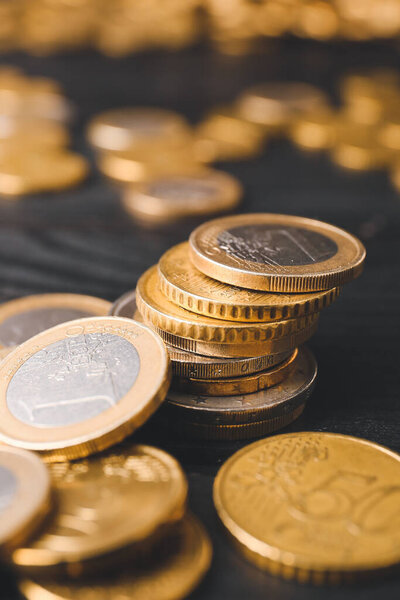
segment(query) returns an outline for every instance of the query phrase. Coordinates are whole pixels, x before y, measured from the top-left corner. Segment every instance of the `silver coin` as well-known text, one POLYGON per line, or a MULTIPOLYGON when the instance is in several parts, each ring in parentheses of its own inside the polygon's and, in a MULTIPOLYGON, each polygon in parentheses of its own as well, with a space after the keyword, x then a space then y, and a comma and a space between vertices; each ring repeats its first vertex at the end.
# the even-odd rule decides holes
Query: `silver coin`
POLYGON ((6 395, 8 408, 14 417, 26 424, 38 427, 60 427, 76 424, 97 416, 118 403, 136 381, 140 368, 140 360, 137 350, 129 341, 116 335, 105 333, 93 333, 69 337, 53 343, 32 355, 16 372, 9 383, 6 395))
POLYGON ((3 466, 0 466, 0 514, 6 510, 11 505, 16 493, 17 489, 17 480, 13 473, 8 469, 3 466))

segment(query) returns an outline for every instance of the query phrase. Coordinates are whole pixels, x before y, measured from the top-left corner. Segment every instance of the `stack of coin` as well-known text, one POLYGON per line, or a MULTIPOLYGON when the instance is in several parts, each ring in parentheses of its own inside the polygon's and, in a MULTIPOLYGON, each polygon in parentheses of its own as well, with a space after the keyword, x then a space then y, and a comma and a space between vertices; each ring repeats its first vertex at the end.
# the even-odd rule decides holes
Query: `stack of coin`
POLYGON ((49 79, 27 77, 17 69, 4 67, 0 69, 0 194, 13 197, 25 194, 60 190, 77 184, 83 180, 88 170, 87 161, 81 156, 71 152, 67 147, 70 141, 66 123, 70 115, 71 110, 69 105, 57 83, 49 79))

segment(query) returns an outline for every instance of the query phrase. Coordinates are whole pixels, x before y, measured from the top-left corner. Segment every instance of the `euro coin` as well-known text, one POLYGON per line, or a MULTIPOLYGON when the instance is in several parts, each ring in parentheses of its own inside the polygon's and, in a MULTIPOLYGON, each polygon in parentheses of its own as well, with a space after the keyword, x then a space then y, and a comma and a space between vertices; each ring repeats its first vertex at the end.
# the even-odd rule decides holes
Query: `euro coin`
POLYGON ((25 543, 28 539, 39 527, 50 509, 50 479, 48 471, 44 464, 35 454, 19 449, 3 446, 0 449, 0 553, 2 558, 8 558, 11 551, 19 545, 25 543))
POLYGON ((257 292, 225 284, 205 275, 194 266, 189 256, 189 244, 185 242, 169 249, 161 258, 158 264, 159 285, 161 290, 169 300, 187 310, 213 318, 236 321, 252 322, 276 321, 300 317, 319 312, 324 308, 328 306, 338 297, 340 289, 336 288, 308 294, 279 294, 257 292))
POLYGON ((290 292, 294 293, 324 290, 341 285, 355 278, 361 273, 365 255, 365 248, 357 238, 342 229, 316 220, 286 215, 261 213, 223 217, 207 222, 193 231, 189 239, 190 247, 190 257, 195 267, 208 276, 228 284, 251 289, 285 293, 290 292))
POLYGON ((50 571, 77 576, 92 569, 107 568, 107 558, 112 567, 114 553, 139 551, 141 546, 152 540, 159 540, 163 530, 183 516, 187 497, 187 483, 182 469, 174 458, 162 450, 148 446, 134 445, 127 443, 95 457, 74 462, 61 462, 50 467, 57 509, 44 531, 29 544, 14 551, 12 558, 14 563, 19 569, 39 575, 50 571))
POLYGON ((35 580, 23 580, 20 585, 21 592, 29 600, 76 600, 90 600, 94 597, 98 600, 107 600, 111 598, 129 598, 129 600, 148 600, 153 598, 159 600, 183 600, 196 587, 207 571, 211 561, 212 549, 210 541, 206 532, 198 520, 191 516, 186 516, 176 527, 175 533, 171 534, 171 542, 168 554, 156 560, 148 561, 145 570, 138 568, 133 559, 121 573, 117 570, 111 576, 105 577, 100 576, 96 581, 62 582, 42 582, 35 580))
POLYGON ((164 400, 170 381, 170 368, 168 354, 162 341, 152 330, 132 320, 112 317, 92 317, 68 322, 49 329, 23 343, 3 360, 0 367, 1 384, 0 389, 0 440, 11 445, 42 452, 44 458, 51 462, 82 457, 103 449, 122 440, 145 422, 164 400))
POLYGON ((286 578, 294 578, 302 582, 333 583, 386 571, 400 562, 400 523, 398 517, 400 490, 400 458, 398 454, 369 441, 337 434, 314 432, 301 432, 271 437, 249 445, 232 456, 221 468, 214 483, 214 501, 219 517, 235 543, 245 556, 259 567, 286 578))

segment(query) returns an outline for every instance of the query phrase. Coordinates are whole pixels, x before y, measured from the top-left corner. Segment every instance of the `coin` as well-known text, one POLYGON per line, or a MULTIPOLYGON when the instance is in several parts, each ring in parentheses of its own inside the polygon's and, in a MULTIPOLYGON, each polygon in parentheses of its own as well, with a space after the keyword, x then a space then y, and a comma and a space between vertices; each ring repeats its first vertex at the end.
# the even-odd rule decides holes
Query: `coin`
POLYGON ((101 576, 95 581, 86 582, 42 582, 30 580, 23 580, 20 585, 21 591, 28 600, 76 600, 92 600, 95 596, 96 600, 108 600, 112 598, 129 598, 129 600, 182 600, 196 587, 207 571, 211 561, 212 549, 210 541, 204 528, 198 520, 192 516, 187 516, 176 526, 175 531, 171 536, 171 542, 168 554, 156 560, 148 561, 145 569, 138 569, 134 560, 120 572, 118 570, 107 578, 101 576))
POLYGON ((291 318, 296 318, 318 312, 330 305, 338 296, 341 289, 335 288, 310 294, 286 294, 262 293, 224 284, 205 275, 194 266, 189 257, 189 244, 184 242, 168 250, 161 258, 158 264, 159 285, 161 290, 168 299, 183 308, 209 317, 227 320, 249 322, 275 321, 291 318))
POLYGON ((286 361, 272 368, 261 371, 257 373, 234 378, 206 379, 175 377, 172 383, 172 388, 177 391, 189 392, 190 394, 194 394, 212 396, 233 396, 254 393, 281 383, 291 372, 295 366, 298 351, 296 349, 286 361))
POLYGON ((252 289, 279 292, 304 292, 328 289, 345 283, 355 278, 361 273, 365 255, 365 248, 358 239, 342 229, 319 221, 295 216, 261 213, 225 217, 213 220, 201 225, 193 231, 189 239, 190 249, 190 257, 195 267, 207 275, 222 282, 252 289))
POLYGON ((59 123, 43 119, 29 118, 20 117, 16 118, 9 115, 0 114, 0 152, 16 152, 23 146, 25 150, 53 148, 57 149, 65 147, 69 142, 69 136, 65 127, 59 123))
POLYGON ((170 382, 170 368, 168 354, 160 338, 148 328, 132 320, 112 317, 92 317, 68 322, 49 329, 23 343, 2 361, 0 367, 0 440, 11 445, 40 451, 48 461, 58 461, 85 456, 119 442, 144 423, 164 399, 170 382))
POLYGON ((165 145, 170 146, 180 145, 190 138, 190 129, 185 119, 178 114, 171 111, 155 108, 148 108, 130 107, 110 110, 100 114, 93 118, 88 127, 87 135, 90 142, 96 149, 104 151, 134 151, 145 146, 165 145))
POLYGON ((400 456, 385 448, 366 440, 337 434, 313 432, 299 432, 268 438, 247 446, 232 456, 221 468, 214 483, 214 502, 220 518, 237 545, 249 560, 272 573, 304 582, 322 583, 337 582, 374 572, 384 571, 400 562, 400 526, 398 515, 400 492, 400 456))
POLYGON ((400 165, 399 161, 395 161, 392 167, 390 174, 391 181, 395 188, 399 191, 400 189, 400 165))
POLYGON ((331 157, 334 162, 342 167, 353 170, 366 170, 382 168, 388 163, 391 153, 389 150, 379 143, 377 127, 354 123, 345 120, 338 126, 335 144, 331 150, 331 157))
POLYGON ((174 175, 167 177, 150 180, 149 182, 127 188, 124 193, 124 203, 125 207, 129 205, 129 210, 157 221, 173 220, 184 217, 194 217, 231 210, 239 203, 242 193, 242 188, 239 182, 232 176, 221 171, 211 170, 206 170, 195 175, 174 175))
POLYGON ((58 324, 84 317, 107 315, 111 305, 109 302, 99 298, 77 294, 43 294, 23 297, 0 304, 0 349, 10 352, 14 347, 19 345, 35 335, 58 324))
POLYGON ((289 129, 289 137, 296 145, 305 150, 321 150, 331 148, 335 141, 337 130, 336 114, 330 107, 324 106, 315 111, 303 114, 294 120, 289 129))
POLYGON ((41 524, 50 509, 50 479, 47 469, 40 459, 33 453, 11 447, 1 446, 0 451, 0 552, 2 558, 20 544, 25 543, 41 524))

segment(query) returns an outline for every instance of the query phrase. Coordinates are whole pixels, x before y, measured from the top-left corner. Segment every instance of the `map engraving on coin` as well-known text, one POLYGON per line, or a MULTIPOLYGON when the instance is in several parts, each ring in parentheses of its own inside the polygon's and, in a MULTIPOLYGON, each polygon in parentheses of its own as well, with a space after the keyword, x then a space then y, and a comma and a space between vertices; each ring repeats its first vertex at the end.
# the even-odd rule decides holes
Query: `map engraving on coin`
POLYGON ((0 465, 0 515, 4 511, 10 506, 13 499, 15 495, 17 488, 17 481, 13 473, 8 469, 0 465))
POLYGON ((100 414, 117 404, 133 385, 138 375, 140 367, 140 358, 134 346, 127 340, 119 336, 106 333, 93 333, 76 335, 53 343, 32 355, 18 370, 11 379, 6 395, 8 408, 15 418, 29 425, 39 427, 61 427, 83 422, 100 414))
POLYGON ((276 266, 296 266, 307 265, 322 262, 334 256, 338 249, 337 243, 331 239, 317 232, 301 228, 268 224, 253 224, 235 227, 221 232, 218 237, 219 247, 232 257, 242 260, 276 266))

